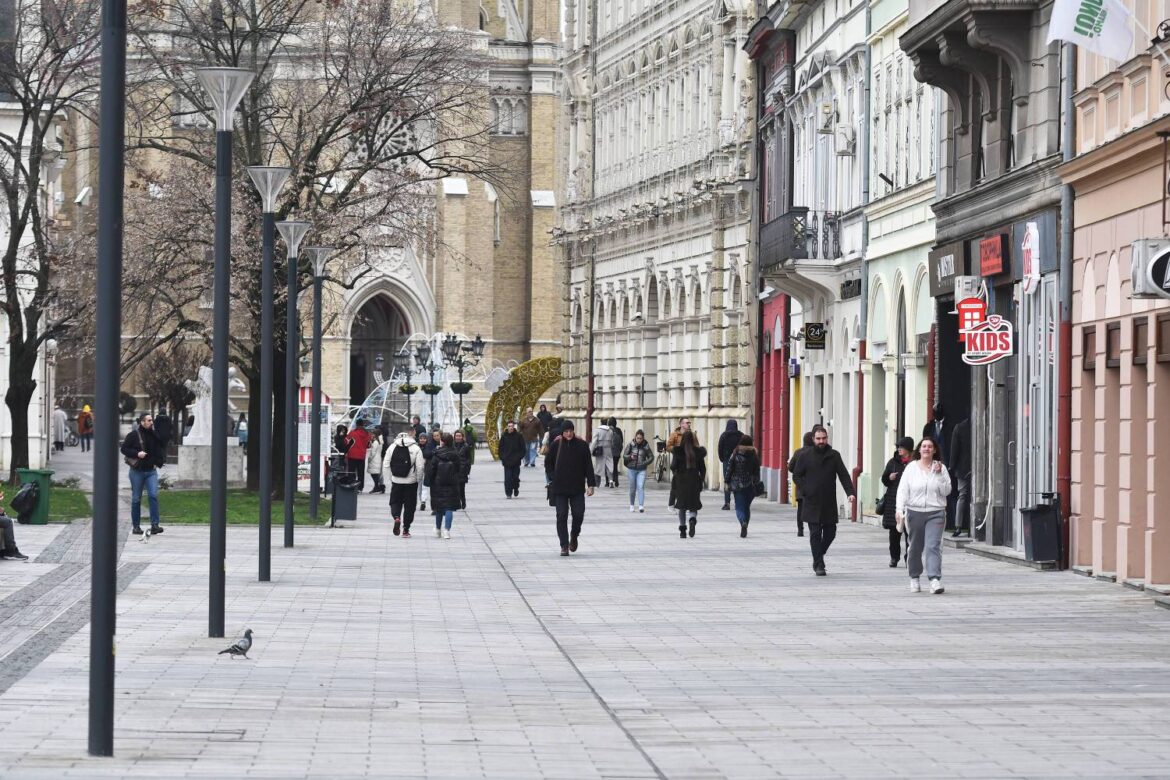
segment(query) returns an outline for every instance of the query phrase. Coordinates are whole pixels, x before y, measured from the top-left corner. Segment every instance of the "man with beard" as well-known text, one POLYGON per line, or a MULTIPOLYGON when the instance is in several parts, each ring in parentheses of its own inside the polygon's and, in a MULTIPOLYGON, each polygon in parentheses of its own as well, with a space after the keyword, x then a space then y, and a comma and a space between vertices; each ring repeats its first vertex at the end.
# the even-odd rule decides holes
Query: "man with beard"
POLYGON ((813 428, 813 447, 801 454, 794 464, 793 476, 799 486, 802 520, 808 525, 814 572, 818 576, 826 576, 824 556, 835 538, 838 519, 838 511, 835 480, 840 482, 849 498, 850 505, 855 501, 855 494, 849 472, 846 468, 839 453, 829 445, 827 429, 819 425, 813 428))

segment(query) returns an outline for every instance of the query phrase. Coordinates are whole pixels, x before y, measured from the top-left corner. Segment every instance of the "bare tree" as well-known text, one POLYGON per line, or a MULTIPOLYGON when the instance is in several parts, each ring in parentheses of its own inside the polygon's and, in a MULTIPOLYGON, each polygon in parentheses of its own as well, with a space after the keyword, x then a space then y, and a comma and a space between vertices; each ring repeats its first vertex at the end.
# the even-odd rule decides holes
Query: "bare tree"
POLYGON ((194 399, 194 395, 185 382, 196 377, 201 366, 205 365, 209 357, 207 349, 201 342, 173 341, 166 348, 156 349, 145 361, 144 389, 153 403, 170 414, 175 421, 177 431, 183 431, 183 411, 194 399))
MULTIPOLYGON (((452 175, 474 176, 509 190, 508 162, 488 155, 487 69, 483 40, 466 32, 440 27, 423 5, 390 0, 225 0, 209 3, 180 0, 151 0, 140 3, 134 44, 142 54, 132 80, 127 142, 161 166, 178 162, 192 167, 184 176, 210 182, 215 167, 210 108, 195 77, 195 68, 208 65, 246 67, 257 74, 240 107, 236 135, 237 194, 234 224, 232 360, 250 382, 249 418, 259 417, 260 288, 259 199, 242 174, 244 165, 281 164, 294 169, 279 206, 279 216, 310 220, 314 226, 314 242, 338 247, 333 280, 351 286, 370 272, 380 246, 433 244, 433 192, 438 181, 452 175)), ((274 431, 282 431, 285 394, 292 391, 277 372, 274 431)), ((249 439, 249 483, 258 479, 256 464, 259 440, 249 439)), ((202 264, 201 238, 191 235, 188 261, 202 264)), ((287 346, 281 327, 276 334, 276 366, 282 366, 287 346)), ((203 226, 211 225, 211 204, 202 198, 203 226)), ((278 293, 276 322, 283 322, 286 299, 278 293)), ((298 290, 311 283, 306 267, 298 270, 298 290)), ((277 291, 285 290, 283 264, 278 263, 277 291)), ((281 463, 279 437, 273 463, 281 463)))
POLYGON ((0 308, 8 327, 9 364, 5 400, 12 418, 11 479, 17 468, 29 466, 29 406, 37 388, 36 363, 44 341, 62 336, 81 318, 92 303, 92 272, 87 268, 92 249, 87 239, 57 233, 46 191, 49 177, 59 174, 65 150, 58 135, 72 112, 84 112, 95 87, 94 72, 99 4, 89 0, 15 0, 8 30, 0 29, 0 90, 20 111, 0 112, 0 189, 4 198, 6 235, 0 248, 0 275, 4 287, 0 308))

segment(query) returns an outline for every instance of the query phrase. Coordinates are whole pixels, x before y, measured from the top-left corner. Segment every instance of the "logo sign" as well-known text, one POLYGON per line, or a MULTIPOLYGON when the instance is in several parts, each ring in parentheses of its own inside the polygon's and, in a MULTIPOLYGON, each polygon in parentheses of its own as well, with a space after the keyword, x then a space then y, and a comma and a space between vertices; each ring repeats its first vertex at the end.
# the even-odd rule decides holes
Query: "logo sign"
POLYGON ((1154 254, 1147 266, 1148 281, 1152 291, 1166 298, 1170 298, 1170 251, 1164 250, 1154 254))
POLYGON ((987 303, 979 298, 967 298, 956 304, 959 315, 960 339, 964 345, 963 361, 969 365, 978 366, 987 365, 1012 355, 1014 346, 1014 329, 1011 322, 998 315, 986 315, 987 303))
POLYGON ((960 243, 953 243, 930 252, 928 258, 928 265, 931 297, 937 297, 953 293, 955 277, 966 273, 966 266, 964 254, 964 245, 960 243))
POLYGON ((1021 245, 1022 262, 1023 266, 1022 272, 1023 292, 1029 295, 1035 292, 1039 288, 1041 263, 1040 248, 1040 235, 1038 226, 1036 222, 1028 222, 1025 228, 1024 235, 1021 245))
POLYGON ((811 322, 804 325, 805 345, 807 349, 825 350, 826 346, 826 333, 824 323, 818 322, 811 322))
POLYGON ((999 234, 992 237, 981 240, 979 245, 980 251, 980 272, 982 276, 991 276, 1001 273, 1005 270, 1005 244, 1006 234, 999 234))

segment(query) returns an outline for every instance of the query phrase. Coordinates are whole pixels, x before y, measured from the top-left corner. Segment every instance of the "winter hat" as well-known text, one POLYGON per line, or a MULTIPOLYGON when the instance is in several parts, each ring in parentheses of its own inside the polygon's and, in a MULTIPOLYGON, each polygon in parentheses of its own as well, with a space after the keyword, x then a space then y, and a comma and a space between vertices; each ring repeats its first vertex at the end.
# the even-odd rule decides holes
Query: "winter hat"
POLYGON ((87 413, 91 411, 90 407, 88 404, 83 406, 82 411, 87 413))
POLYGON ((906 436, 908 437, 903 437, 897 440, 896 447, 898 448, 905 449, 908 451, 913 452, 915 446, 913 438, 906 436))
POLYGON ((562 431, 571 430, 575 430, 575 424, 571 421, 565 421, 561 429, 562 431))

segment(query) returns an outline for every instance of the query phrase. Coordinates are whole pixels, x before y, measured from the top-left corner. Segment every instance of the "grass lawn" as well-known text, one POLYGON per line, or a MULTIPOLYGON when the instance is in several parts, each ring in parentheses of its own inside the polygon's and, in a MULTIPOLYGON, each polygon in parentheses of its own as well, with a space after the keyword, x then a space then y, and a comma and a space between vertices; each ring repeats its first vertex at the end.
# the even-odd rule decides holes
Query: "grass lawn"
POLYGON ((52 486, 50 493, 49 522, 66 522, 78 519, 91 517, 92 511, 89 499, 85 492, 77 488, 62 487, 52 486))
MULTIPOLYGON (((194 490, 164 490, 159 492, 160 517, 162 524, 207 524, 209 520, 211 493, 209 489, 194 490)), ((241 489, 234 489, 227 492, 227 523, 238 525, 257 525, 259 514, 259 494, 241 489)), ((295 501, 294 515, 296 524, 305 525, 310 524, 308 495, 298 493, 295 501)), ((284 505, 282 500, 274 498, 272 502, 272 521, 275 526, 283 522, 284 505)), ((319 522, 328 519, 330 512, 330 500, 323 496, 318 506, 319 522)), ((143 505, 144 516, 148 509, 143 505)))

